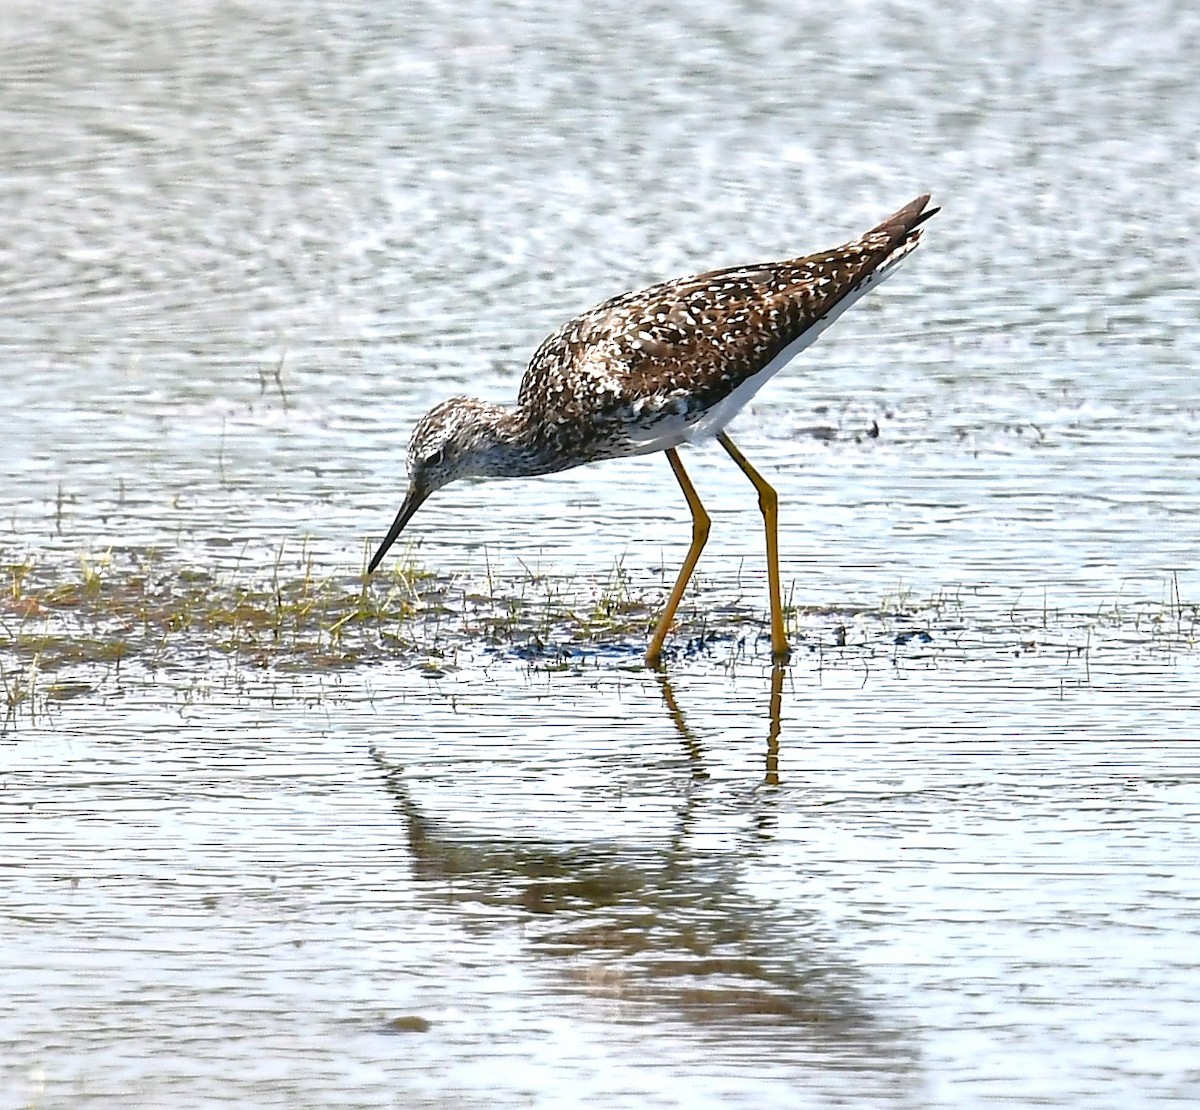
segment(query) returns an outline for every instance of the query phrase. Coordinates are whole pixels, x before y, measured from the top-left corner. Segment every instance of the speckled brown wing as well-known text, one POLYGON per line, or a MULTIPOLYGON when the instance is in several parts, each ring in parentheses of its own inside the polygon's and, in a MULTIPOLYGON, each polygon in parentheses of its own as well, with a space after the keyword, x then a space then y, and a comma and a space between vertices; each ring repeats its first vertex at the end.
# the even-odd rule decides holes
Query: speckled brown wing
POLYGON ((519 402, 550 435, 569 442, 576 451, 594 444, 587 452, 594 459, 620 450, 631 432, 652 431, 656 422, 696 420, 763 368, 861 286, 879 266, 919 237, 917 226, 937 210, 923 211, 929 197, 920 197, 859 238, 836 249, 786 261, 717 270, 622 294, 571 320, 545 340, 534 355, 521 384, 519 402))

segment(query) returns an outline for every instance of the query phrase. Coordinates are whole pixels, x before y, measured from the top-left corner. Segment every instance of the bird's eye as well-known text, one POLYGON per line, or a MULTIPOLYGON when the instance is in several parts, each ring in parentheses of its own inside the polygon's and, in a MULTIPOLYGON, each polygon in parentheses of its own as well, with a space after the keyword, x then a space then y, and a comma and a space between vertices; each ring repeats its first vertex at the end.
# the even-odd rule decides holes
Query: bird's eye
POLYGON ((446 456, 446 448, 444 445, 426 458, 427 465, 435 467, 441 466, 445 462, 446 456))

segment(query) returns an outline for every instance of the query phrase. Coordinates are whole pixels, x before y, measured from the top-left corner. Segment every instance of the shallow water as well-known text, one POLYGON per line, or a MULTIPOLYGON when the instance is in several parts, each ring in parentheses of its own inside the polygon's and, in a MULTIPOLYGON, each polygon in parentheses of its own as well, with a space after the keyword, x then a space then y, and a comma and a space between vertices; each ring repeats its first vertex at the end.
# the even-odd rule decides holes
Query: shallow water
MULTIPOLYGON (((764 640, 761 534, 751 491, 719 450, 686 453, 715 525, 689 616, 711 614, 712 638, 671 658, 668 681, 639 668, 640 633, 531 651, 461 637, 425 667, 406 651, 355 666, 261 667, 167 637, 156 655, 61 666, 59 695, 11 715, 2 741, 0 942, 8 1007, 0 1011, 3 1105, 378 1105, 1115 1106, 1198 1102, 1200 806, 1196 649, 1200 151, 1200 16, 1177 4, 916 7, 867 1, 834 11, 711 3, 691 13, 649 6, 189 5, 8 5, 0 16, 0 313, 2 558, 70 577, 107 554, 249 582, 282 565, 351 576, 391 519, 403 487, 406 436, 424 409, 455 391, 510 401, 526 357, 561 319, 619 290, 683 272, 832 246, 923 190, 944 206, 920 251, 740 415, 732 434, 780 491, 783 577, 798 607, 793 664, 773 676, 764 640)), ((537 574, 590 589, 620 570, 638 594, 666 586, 687 547, 688 512, 663 461, 651 456, 520 482, 450 486, 413 521, 407 555, 426 568, 507 597, 537 574)), ((0 632, 6 691, 30 661, 20 643, 40 619, 6 620, 0 632)))

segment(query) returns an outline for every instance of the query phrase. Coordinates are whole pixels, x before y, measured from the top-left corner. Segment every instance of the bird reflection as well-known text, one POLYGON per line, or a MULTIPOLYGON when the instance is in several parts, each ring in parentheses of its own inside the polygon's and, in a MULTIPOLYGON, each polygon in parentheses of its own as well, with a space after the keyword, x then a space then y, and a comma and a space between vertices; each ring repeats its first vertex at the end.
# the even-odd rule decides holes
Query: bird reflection
MULTIPOLYGON (((535 822, 525 813, 520 836, 505 829, 484 831, 468 817, 436 817, 415 799, 423 778, 410 778, 377 747, 370 752, 405 830, 416 882, 439 904, 469 904, 474 928, 512 928, 514 906, 525 912, 520 931, 527 950, 560 978, 565 991, 646 1008, 646 1015, 685 1021, 718 1052, 734 1051, 742 1064, 813 1066, 812 1052, 860 1072, 867 1086, 893 1094, 907 1092, 919 1052, 900 1020, 879 1010, 866 972, 828 930, 821 906, 805 904, 803 876, 790 871, 784 887, 772 894, 746 881, 746 868, 767 850, 762 832, 762 798, 783 798, 779 790, 730 791, 710 778, 702 742, 688 722, 668 677, 656 678, 669 717, 686 756, 677 807, 663 817, 662 835, 621 839, 620 833, 581 840, 537 838, 535 822)), ((777 788, 784 667, 775 667, 770 678, 765 784, 777 788)))

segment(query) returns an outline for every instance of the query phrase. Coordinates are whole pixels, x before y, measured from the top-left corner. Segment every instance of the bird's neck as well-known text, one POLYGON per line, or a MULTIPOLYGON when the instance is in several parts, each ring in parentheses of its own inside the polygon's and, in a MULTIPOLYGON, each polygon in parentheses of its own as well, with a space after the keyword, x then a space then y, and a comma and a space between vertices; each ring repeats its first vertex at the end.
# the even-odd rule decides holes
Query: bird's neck
POLYGON ((548 473, 562 468, 562 463, 525 409, 519 405, 509 408, 489 404, 477 417, 477 470, 481 477, 524 477, 548 473))

